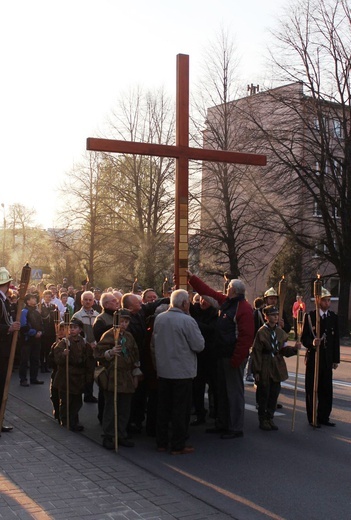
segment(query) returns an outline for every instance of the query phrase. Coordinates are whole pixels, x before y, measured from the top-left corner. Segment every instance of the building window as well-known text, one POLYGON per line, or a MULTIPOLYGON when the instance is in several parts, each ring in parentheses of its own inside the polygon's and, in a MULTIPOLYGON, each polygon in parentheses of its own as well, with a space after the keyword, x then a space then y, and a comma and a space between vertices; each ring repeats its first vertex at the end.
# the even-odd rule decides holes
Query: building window
POLYGON ((320 209, 319 205, 317 201, 314 201, 313 204, 313 216, 316 217, 321 217, 322 215, 322 213, 320 209))
POLYGON ((337 119, 334 119, 333 122, 333 133, 335 137, 341 139, 342 137, 343 132, 341 131, 343 130, 342 127, 341 121, 337 119))
POLYGON ((331 161, 331 165, 330 167, 333 174, 335 178, 341 178, 343 174, 343 167, 341 163, 341 159, 335 159, 331 161))
POLYGON ((334 206, 333 209, 333 217, 336 219, 340 218, 339 208, 338 206, 334 206))
POLYGON ((316 175, 318 175, 319 177, 320 173, 320 165, 319 161, 316 161, 315 170, 316 175))
POLYGON ((319 243, 315 243, 314 250, 312 258, 319 258, 321 253, 321 250, 323 250, 323 244, 319 243))

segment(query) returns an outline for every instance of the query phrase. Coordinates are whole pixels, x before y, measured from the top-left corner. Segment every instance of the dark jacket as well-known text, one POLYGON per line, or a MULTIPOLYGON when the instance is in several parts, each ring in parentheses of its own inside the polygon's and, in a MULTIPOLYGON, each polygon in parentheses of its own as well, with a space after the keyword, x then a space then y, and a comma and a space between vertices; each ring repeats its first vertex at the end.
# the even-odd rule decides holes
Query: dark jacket
POLYGON ((199 294, 211 296, 221 305, 215 331, 215 347, 218 358, 232 358, 232 366, 239 367, 243 361, 247 358, 254 339, 254 328, 253 311, 251 306, 245 299, 244 295, 240 295, 234 298, 228 298, 226 295, 219 293, 208 286, 197 277, 192 275, 189 282, 192 286, 199 294))
MULTIPOLYGON (((334 363, 340 363, 340 346, 338 322, 338 316, 332 311, 328 311, 326 319, 320 319, 320 335, 322 339, 320 350, 320 363, 325 363, 327 367, 331 367, 334 363)), ((315 310, 305 315, 305 319, 301 341, 304 346, 307 350, 306 356, 307 360, 314 359, 315 351, 316 349, 312 346, 315 335, 316 319, 316 312, 315 310)))
POLYGON ((28 341, 36 336, 37 332, 43 332, 43 323, 41 315, 36 308, 26 306, 21 313, 20 322, 21 326, 20 330, 21 334, 25 341, 28 341))
MULTIPOLYGON (((86 384, 93 381, 95 364, 93 356, 93 351, 90 345, 80 336, 73 338, 69 336, 69 361, 68 365, 69 369, 69 393, 75 395, 83 393, 86 384)), ((66 348, 66 342, 64 338, 54 347, 54 359, 57 366, 57 372, 53 384, 54 388, 65 393, 66 389, 66 357, 63 352, 66 348)))

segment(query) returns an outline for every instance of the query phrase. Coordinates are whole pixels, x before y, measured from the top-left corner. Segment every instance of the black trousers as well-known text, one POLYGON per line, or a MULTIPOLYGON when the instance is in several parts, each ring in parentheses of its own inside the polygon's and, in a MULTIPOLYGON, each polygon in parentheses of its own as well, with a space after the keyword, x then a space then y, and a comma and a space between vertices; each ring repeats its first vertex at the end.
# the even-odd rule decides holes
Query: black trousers
POLYGON ((157 425, 156 432, 157 447, 167 448, 169 443, 169 423, 171 423, 172 431, 170 442, 172 450, 176 451, 181 450, 185 447, 185 443, 188 436, 192 399, 192 379, 173 379, 159 378, 158 395, 157 425))
MULTIPOLYGON (((323 357, 322 352, 319 367, 319 373, 317 397, 318 397, 317 414, 317 422, 328 422, 332 408, 333 394, 333 384, 332 365, 328 365, 323 357)), ((307 360, 306 366, 305 383, 306 407, 308 421, 312 423, 313 417, 313 398, 314 376, 314 371, 315 367, 314 356, 310 355, 307 360)))

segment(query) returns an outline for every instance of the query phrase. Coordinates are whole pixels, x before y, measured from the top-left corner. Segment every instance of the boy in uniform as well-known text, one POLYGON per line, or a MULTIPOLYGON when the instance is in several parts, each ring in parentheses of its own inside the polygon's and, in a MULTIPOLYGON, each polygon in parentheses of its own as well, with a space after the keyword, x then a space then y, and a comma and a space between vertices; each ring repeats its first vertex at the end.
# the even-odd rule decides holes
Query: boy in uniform
POLYGON ((263 309, 263 311, 266 322, 257 332, 252 349, 253 366, 258 392, 258 406, 259 426, 263 431, 279 430, 273 420, 274 415, 281 386, 281 381, 288 379, 288 373, 284 357, 289 357, 297 354, 297 350, 301 348, 301 343, 296 342, 294 348, 287 345, 288 334, 282 328, 278 326, 279 314, 279 309, 271 304, 263 309))
POLYGON ((95 364, 92 347, 85 340, 82 336, 84 324, 79 319, 72 317, 70 324, 70 333, 67 339, 63 338, 55 347, 54 352, 54 359, 57 366, 57 373, 53 385, 59 391, 60 407, 60 418, 62 427, 67 425, 67 395, 66 372, 66 359, 69 355, 69 423, 71 431, 81 431, 85 428, 79 424, 78 417, 78 413, 82 406, 82 396, 86 383, 93 382, 95 364))
MULTIPOLYGON (((128 439, 127 428, 130 415, 132 397, 138 385, 138 379, 142 374, 140 370, 139 351, 136 343, 131 333, 126 330, 130 321, 130 313, 126 308, 120 311, 120 322, 119 324, 120 332, 117 344, 115 344, 114 329, 112 328, 105 332, 94 350, 94 356, 106 369, 104 389, 105 404, 103 414, 102 426, 104 433, 103 446, 108 449, 114 449, 115 428, 114 427, 114 369, 115 359, 117 355, 117 412, 118 444, 125 447, 133 447, 134 443, 128 439)), ((100 382, 104 379, 100 377, 100 382)))

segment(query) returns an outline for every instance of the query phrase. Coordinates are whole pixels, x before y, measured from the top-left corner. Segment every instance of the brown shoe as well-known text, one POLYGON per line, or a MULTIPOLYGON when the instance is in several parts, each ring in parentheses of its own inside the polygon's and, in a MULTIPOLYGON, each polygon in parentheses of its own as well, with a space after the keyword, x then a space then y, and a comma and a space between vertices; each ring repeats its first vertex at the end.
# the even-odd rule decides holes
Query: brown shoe
POLYGON ((171 451, 171 455, 176 455, 189 454, 194 452, 196 450, 191 446, 186 446, 181 450, 173 450, 171 451))

